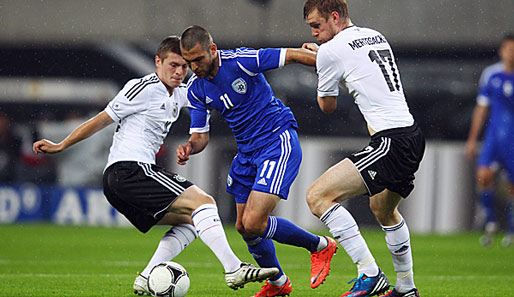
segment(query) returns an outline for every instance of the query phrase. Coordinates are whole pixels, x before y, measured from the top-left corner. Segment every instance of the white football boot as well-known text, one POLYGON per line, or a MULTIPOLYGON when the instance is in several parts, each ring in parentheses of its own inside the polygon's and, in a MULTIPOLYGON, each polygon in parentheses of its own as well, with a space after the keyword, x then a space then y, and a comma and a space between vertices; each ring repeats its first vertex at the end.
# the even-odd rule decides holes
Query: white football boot
POLYGON ((138 273, 133 285, 134 293, 140 296, 150 296, 151 294, 149 290, 148 285, 147 278, 143 276, 138 273))
POLYGON ((278 268, 273 267, 271 268, 260 268, 248 263, 241 263, 240 267, 236 270, 225 274, 226 285, 235 290, 243 287, 246 283, 266 280, 274 276, 279 272, 278 268))

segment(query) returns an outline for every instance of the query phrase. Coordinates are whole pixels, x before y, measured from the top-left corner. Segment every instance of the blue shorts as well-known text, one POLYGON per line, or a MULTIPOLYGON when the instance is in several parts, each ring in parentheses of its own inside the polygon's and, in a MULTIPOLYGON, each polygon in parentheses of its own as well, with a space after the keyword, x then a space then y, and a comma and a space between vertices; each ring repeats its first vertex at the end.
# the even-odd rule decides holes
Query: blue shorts
POLYGON ((514 142, 509 139, 505 141, 500 141, 491 133, 487 133, 484 138, 480 154, 477 163, 478 167, 490 167, 494 164, 497 163, 501 164, 506 171, 508 175, 510 182, 514 184, 514 142))
POLYGON ((239 152, 233 160, 227 180, 227 192, 235 196, 236 203, 246 203, 249 195, 252 190, 276 195, 283 199, 287 199, 290 187, 298 173, 302 157, 302 153, 297 133, 293 127, 277 135, 276 140, 255 151, 246 154, 239 152))

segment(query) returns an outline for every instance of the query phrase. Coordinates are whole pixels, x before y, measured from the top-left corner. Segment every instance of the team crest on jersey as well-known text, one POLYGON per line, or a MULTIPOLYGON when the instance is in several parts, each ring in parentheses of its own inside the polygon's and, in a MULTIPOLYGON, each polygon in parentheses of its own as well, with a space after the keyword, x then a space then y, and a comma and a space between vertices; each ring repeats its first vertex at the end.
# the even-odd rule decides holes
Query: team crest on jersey
POLYGON ((172 111, 172 115, 174 118, 178 117, 179 110, 178 105, 175 101, 172 111))
POLYGON ((512 96, 513 92, 513 86, 511 82, 510 81, 506 81, 503 85, 503 91, 505 96, 508 97, 512 96))
POLYGON ((232 87, 234 90, 236 92, 240 94, 245 94, 247 90, 247 85, 245 81, 241 78, 238 78, 232 82, 232 87))

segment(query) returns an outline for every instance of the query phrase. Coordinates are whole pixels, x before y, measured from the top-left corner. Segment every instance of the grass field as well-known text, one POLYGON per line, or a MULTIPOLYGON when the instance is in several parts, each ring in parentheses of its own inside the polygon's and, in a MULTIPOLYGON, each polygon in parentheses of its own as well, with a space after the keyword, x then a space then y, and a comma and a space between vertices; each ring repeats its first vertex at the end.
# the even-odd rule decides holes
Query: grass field
MULTIPOLYGON (((152 254, 160 238, 167 229, 155 228, 145 235, 138 233, 135 229, 78 227, 66 227, 46 225, 0 225, 0 296, 134 296, 131 287, 137 271, 141 271, 152 254)), ((488 248, 481 248, 478 244, 479 233, 470 233, 447 236, 423 235, 413 235, 412 240, 415 264, 415 279, 422 297, 462 296, 471 297, 514 296, 514 248, 500 248, 499 242, 488 248)), ((292 296, 339 296, 351 286, 346 283, 356 276, 356 270, 348 257, 341 248, 333 260, 331 273, 324 284, 313 291, 309 285, 310 255, 303 249, 277 244, 277 253, 284 269, 293 282, 292 296)), ((222 267, 212 253, 197 239, 175 260, 185 266, 191 276, 191 286, 188 296, 252 296, 263 284, 250 284, 235 292, 225 286, 222 267)), ((363 230, 364 235, 379 264, 394 284, 395 277, 389 253, 384 243, 383 232, 376 230, 363 230)), ((229 227, 227 234, 234 251, 242 260, 254 262, 236 231, 229 227)))

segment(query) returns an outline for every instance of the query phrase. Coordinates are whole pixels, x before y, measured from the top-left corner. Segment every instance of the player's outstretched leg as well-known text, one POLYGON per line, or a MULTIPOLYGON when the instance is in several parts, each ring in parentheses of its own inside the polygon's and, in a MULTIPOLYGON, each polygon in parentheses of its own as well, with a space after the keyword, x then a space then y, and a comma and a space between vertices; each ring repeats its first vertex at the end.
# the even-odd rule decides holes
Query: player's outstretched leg
POLYGON ((386 277, 377 265, 364 239, 360 233, 358 226, 352 215, 342 206, 338 203, 336 203, 328 209, 320 216, 320 220, 328 227, 330 232, 343 248, 357 266, 359 278, 355 279, 355 283, 349 292, 346 293, 342 296, 372 296, 386 291, 390 286, 386 277))
POLYGON ((242 263, 233 252, 229 245, 220 219, 218 213, 216 205, 212 204, 203 204, 196 209, 192 215, 192 219, 198 234, 202 240, 214 253, 222 264, 225 270, 225 277, 227 285, 231 288, 235 289, 243 287, 246 283, 265 280, 275 275, 279 272, 278 268, 273 267, 267 268, 259 268, 247 263, 242 263))
POLYGON ((146 296, 150 294, 147 283, 147 279, 150 272, 154 266, 162 262, 171 260, 174 258, 198 236, 194 226, 187 224, 180 224, 172 227, 167 231, 161 239, 156 250, 147 265, 141 273, 137 275, 133 285, 134 293, 138 295, 142 295, 146 296))
POLYGON ((306 248, 311 254, 311 287, 315 288, 324 282, 329 273, 331 260, 337 249, 337 244, 333 239, 324 236, 322 237, 315 235, 299 227, 290 221, 280 217, 270 216, 268 220, 267 228, 261 236, 265 238, 269 238, 281 243, 306 248))

